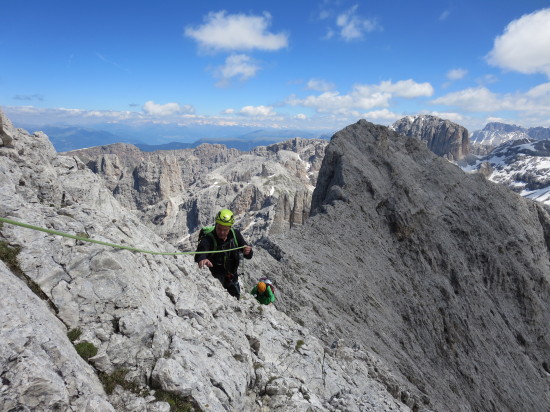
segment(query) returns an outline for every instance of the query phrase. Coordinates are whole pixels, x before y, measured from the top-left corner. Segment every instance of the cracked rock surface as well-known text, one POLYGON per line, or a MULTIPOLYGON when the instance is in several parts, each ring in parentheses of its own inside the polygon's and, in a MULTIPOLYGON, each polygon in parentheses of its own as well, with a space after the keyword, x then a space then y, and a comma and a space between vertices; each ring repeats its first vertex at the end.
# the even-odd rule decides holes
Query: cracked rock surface
MULTIPOLYGON (((0 262, 0 343, 3 348, 0 355, 0 410, 169 411, 169 403, 156 395, 166 392, 200 411, 382 411, 408 411, 406 404, 395 398, 381 382, 370 377, 380 360, 356 347, 331 348, 274 306, 261 306, 249 295, 244 294, 240 302, 230 297, 206 271, 200 272, 189 256, 158 256, 111 248, 79 240, 52 235, 4 223, 0 230, 2 246, 10 250, 20 249, 15 264, 9 267, 0 262), (98 349, 85 359, 76 351, 81 343, 98 349), (45 297, 40 299, 27 285, 34 285, 45 297), (107 383, 116 376, 124 376, 112 387, 107 383), (72 343, 69 337, 75 330, 81 332, 72 343)), ((168 252, 177 250, 145 226, 116 200, 97 175, 88 170, 77 157, 57 156, 46 136, 15 129, 2 113, 2 130, 12 138, 11 145, 0 147, 0 205, 2 217, 57 231, 147 250, 168 252)))

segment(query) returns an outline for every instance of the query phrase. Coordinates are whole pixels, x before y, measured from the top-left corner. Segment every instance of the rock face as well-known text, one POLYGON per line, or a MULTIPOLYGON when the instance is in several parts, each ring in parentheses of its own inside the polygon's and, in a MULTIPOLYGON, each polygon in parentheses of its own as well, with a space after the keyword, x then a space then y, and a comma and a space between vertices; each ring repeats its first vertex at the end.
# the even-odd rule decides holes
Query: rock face
MULTIPOLYGON (((161 256, 108 247, 3 223, 0 228, 0 253, 4 262, 0 264, 0 411, 130 411, 167 412, 171 409, 166 396, 195 411, 307 412, 350 411, 411 411, 404 400, 394 398, 377 376, 387 368, 379 357, 360 348, 346 345, 329 346, 274 306, 261 306, 247 293, 238 301, 228 295, 208 272, 199 271, 189 255, 161 256)), ((11 147, 0 146, 0 209, 2 217, 57 231, 151 251, 176 252, 175 248, 160 238, 120 204, 98 175, 93 173, 76 157, 58 156, 46 136, 16 130, 0 111, 2 130, 12 138, 11 147)), ((270 256, 258 247, 257 262, 271 262, 270 256)), ((253 284, 243 276, 243 290, 249 290, 253 284)))
POLYGON ((478 157, 470 164, 460 166, 466 171, 478 171, 491 181, 505 186, 523 196, 550 205, 550 169, 549 165, 550 151, 550 140, 536 140, 528 138, 507 141, 493 149, 488 156, 478 157))
POLYGON ((285 142, 257 148, 249 152, 243 152, 220 145, 203 144, 194 149, 150 152, 142 152, 134 146, 126 144, 118 144, 68 152, 66 156, 76 156, 103 179, 106 185, 121 204, 133 211, 142 221, 163 238, 184 249, 190 248, 198 230, 203 226, 212 223, 213 216, 222 208, 229 208, 235 212, 245 235, 252 240, 256 240, 270 233, 284 233, 293 226, 302 224, 309 214, 311 196, 327 143, 325 140, 296 138, 285 142))
POLYGON ((391 378, 381 369, 376 376, 393 394, 414 410, 455 411, 548 411, 550 403, 548 388, 550 347, 550 215, 543 205, 523 198, 503 187, 487 181, 480 175, 468 175, 454 165, 430 152, 417 138, 403 138, 387 128, 361 121, 335 134, 328 146, 312 201, 312 212, 305 225, 292 230, 283 238, 272 236, 263 245, 273 259, 251 262, 252 271, 271 273, 278 283, 281 296, 278 307, 300 321, 329 345, 360 347, 376 353, 392 372, 391 378))
POLYGON ((467 129, 453 122, 429 115, 407 116, 393 124, 392 129, 399 133, 409 137, 415 137, 425 142, 430 150, 436 154, 453 160, 459 160, 466 156, 469 152, 469 134, 467 129))
POLYGON ((470 140, 473 144, 494 148, 504 143, 515 140, 531 138, 537 140, 545 140, 550 139, 550 128, 540 127, 527 128, 527 129, 520 126, 507 124, 498 122, 490 122, 482 130, 478 130, 473 133, 470 140))
MULTIPOLYGON (((548 411, 550 362, 550 216, 547 208, 490 182, 478 174, 470 175, 433 153, 417 138, 405 138, 387 128, 361 121, 335 134, 327 148, 311 199, 311 210, 293 215, 310 217, 288 230, 262 238, 255 245, 255 256, 243 266, 242 290, 249 290, 260 275, 270 275, 278 286, 276 306, 261 306, 248 294, 234 301, 207 272, 198 271, 190 256, 161 256, 121 250, 38 232, 5 223, 0 228, 0 248, 7 263, 0 266, 0 334, 0 410, 169 411, 164 391, 199 411, 303 412, 346 411, 548 411), (88 342, 99 351, 87 361, 77 354, 77 345, 88 342), (81 330, 73 344, 66 333, 81 330), (16 261, 4 252, 19 250, 16 261)), ((60 231, 152 251, 177 251, 119 203, 100 175, 92 173, 78 157, 58 156, 45 135, 15 130, 0 111, 3 132, 12 138, 10 146, 0 146, 0 216, 60 231)), ((270 179, 266 191, 274 187, 279 167, 302 174, 294 151, 263 148, 267 156, 277 156, 277 163, 259 162, 257 174, 243 174, 238 162, 254 164, 256 153, 248 153, 212 170, 195 183, 205 197, 177 207, 209 205, 232 190, 243 205, 256 203, 261 189, 245 182, 270 179), (214 185, 231 175, 231 185, 214 185)), ((124 159, 109 163, 113 173, 126 172, 124 159)), ((256 213, 249 234, 269 219, 256 213)), ((171 178, 162 181, 165 193, 175 190, 171 178)), ((245 222, 249 211, 243 211, 238 218, 245 222)))

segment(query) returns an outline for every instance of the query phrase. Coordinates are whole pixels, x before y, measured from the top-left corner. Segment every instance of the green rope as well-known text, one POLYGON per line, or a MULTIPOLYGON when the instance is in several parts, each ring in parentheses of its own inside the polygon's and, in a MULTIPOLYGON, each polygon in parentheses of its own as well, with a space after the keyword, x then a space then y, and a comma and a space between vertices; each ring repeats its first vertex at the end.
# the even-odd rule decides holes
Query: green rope
POLYGON ((178 252, 159 252, 143 250, 137 248, 115 244, 92 239, 73 235, 24 223, 0 217, 0 222, 2 222, 18 226, 51 234, 96 244, 143 253, 158 255, 183 255, 221 253, 241 249, 247 246, 243 246, 230 249, 212 251, 178 252))

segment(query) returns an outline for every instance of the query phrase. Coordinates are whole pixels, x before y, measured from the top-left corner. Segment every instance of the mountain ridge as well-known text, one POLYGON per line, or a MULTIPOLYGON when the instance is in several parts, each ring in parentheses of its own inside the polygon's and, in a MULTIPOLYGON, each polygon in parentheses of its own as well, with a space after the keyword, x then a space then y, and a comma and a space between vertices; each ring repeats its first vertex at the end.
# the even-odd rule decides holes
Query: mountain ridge
POLYGON ((472 143, 485 146, 489 146, 493 148, 509 141, 527 138, 532 138, 538 140, 546 140, 550 139, 550 128, 540 127, 534 127, 526 128, 516 125, 499 122, 489 122, 482 130, 478 130, 473 133, 470 139, 472 143))
MULTIPOLYGON (((2 372, 0 410, 84 410, 88 412, 123 412, 127 411, 168 412, 174 405, 191 410, 220 412, 231 410, 258 412, 314 411, 325 412, 344 407, 353 412, 366 409, 411 412, 406 404, 394 398, 379 381, 370 376, 372 372, 385 370, 383 361, 357 348, 346 347, 330 348, 274 306, 261 307, 251 295, 244 293, 240 302, 229 296, 208 272, 200 271, 188 255, 160 256, 115 249, 4 224, 0 228, 2 250, 16 251, 19 270, 0 261, 0 319, 0 368, 2 372), (22 275, 51 301, 51 308, 21 280, 22 275)), ((176 249, 146 227, 114 198, 99 176, 93 173, 75 156, 58 156, 45 134, 31 134, 13 128, 0 110, 0 203, 3 216, 59 231, 144 249, 176 253, 176 249)), ((253 281, 242 277, 243 288, 252 288, 253 281)), ((257 259, 261 263, 263 251, 257 248, 257 259)))
MULTIPOLYGON (((50 315, 1 263, 0 280, 11 288, 0 288, 1 300, 15 306, 1 319, 0 340, 10 353, 1 352, 3 408, 25 407, 33 402, 45 411, 54 406, 93 411, 130 410, 167 411, 167 404, 118 387, 111 395, 104 392, 96 374, 111 374, 124 367, 128 378, 144 389, 162 389, 192 400, 201 410, 298 411, 487 411, 548 410, 550 295, 550 209, 486 180, 481 174, 465 174, 459 167, 432 153, 420 139, 401 135, 388 128, 362 120, 336 133, 324 150, 307 219, 285 231, 260 238, 254 244, 255 256, 243 266, 242 289, 248 291, 260 275, 269 275, 278 286, 276 306, 261 307, 245 292, 239 302, 231 298, 209 274, 184 257, 146 256, 48 236, 4 225, 0 230, 4 242, 22 248, 18 258, 23 271, 47 294, 59 311, 50 315), (99 350, 88 364, 73 351, 65 331, 80 327, 83 336, 76 342, 92 342, 99 350), (37 385, 48 376, 52 385, 37 385), (34 388, 41 396, 26 397, 34 388)), ((136 245, 145 249, 176 250, 117 201, 101 175, 92 173, 76 155, 58 156, 45 135, 19 132, 2 119, 0 153, 0 202, 4 215, 67 232, 80 232, 115 243, 136 245)), ((224 173, 217 173, 201 182, 208 188, 197 207, 227 205, 237 191, 241 199, 254 199, 254 193, 244 190, 250 177, 237 173, 237 185, 209 186, 224 173)), ((275 156, 292 171, 301 172, 306 159, 320 159, 311 147, 297 139, 274 148, 255 149, 275 156), (304 155, 287 150, 294 146, 307 149, 304 155)), ((227 148, 203 146, 200 153, 209 162, 232 155, 227 148)), ((104 152, 104 167, 120 172, 125 163, 104 152)), ((238 223, 250 224, 247 211, 237 214, 238 223)), ((273 170, 259 168, 259 176, 272 177, 273 170)), ((228 163, 222 167, 228 175, 237 169, 228 163)), ((130 144, 124 149, 145 156, 130 144)), ((155 175, 145 167, 143 177, 155 175)))
POLYGON ((136 145, 145 151, 170 150, 196 147, 203 143, 224 144, 230 148, 236 148, 240 150, 249 150, 258 146, 276 143, 295 137, 328 139, 326 131, 315 131, 295 129, 258 129, 254 127, 218 126, 206 126, 198 127, 161 125, 145 126, 132 128, 114 124, 103 124, 84 127, 69 125, 22 125, 24 129, 41 131, 47 135, 58 153, 117 143, 128 143, 136 145))
POLYGON ((479 174, 467 175, 454 165, 432 153, 417 139, 400 137, 384 127, 361 121, 335 134, 326 152, 312 201, 311 215, 306 225, 294 229, 284 237, 272 236, 267 247, 284 268, 275 263, 265 268, 285 281, 279 286, 287 296, 283 310, 293 313, 326 342, 373 348, 400 372, 403 391, 395 395, 414 399, 412 408, 454 411, 486 411, 548 410, 547 386, 550 343, 544 336, 548 328, 550 280, 548 207, 517 196, 506 188, 487 181, 479 174), (331 307, 323 306, 323 301, 331 301, 331 307))

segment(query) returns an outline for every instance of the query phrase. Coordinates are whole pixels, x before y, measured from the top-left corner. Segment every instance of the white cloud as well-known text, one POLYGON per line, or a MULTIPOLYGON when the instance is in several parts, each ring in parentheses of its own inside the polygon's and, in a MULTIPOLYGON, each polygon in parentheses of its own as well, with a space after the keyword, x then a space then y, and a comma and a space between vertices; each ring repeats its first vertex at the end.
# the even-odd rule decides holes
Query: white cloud
POLYGON ((533 88, 526 92, 526 96, 537 99, 543 98, 544 99, 548 102, 550 102, 550 82, 546 83, 544 83, 533 88))
POLYGON ((323 39, 326 40, 333 38, 335 34, 334 30, 331 28, 327 28, 327 31, 323 39))
POLYGON ((217 75, 222 79, 218 86, 225 86, 230 79, 237 76, 241 81, 244 81, 256 75, 256 74, 260 67, 254 63, 253 59, 246 55, 240 54, 236 54, 227 57, 225 61, 225 65, 218 68, 217 75))
POLYGON ((271 21, 271 14, 265 13, 261 16, 249 16, 242 14, 238 14, 226 15, 227 11, 210 12, 205 18, 205 23, 197 28, 187 27, 185 30, 185 35, 192 38, 198 42, 201 47, 207 50, 220 51, 251 50, 255 49, 273 51, 286 47, 288 44, 288 38, 286 34, 282 33, 274 34, 267 31, 271 21))
POLYGON ((495 83, 499 81, 499 80, 495 75, 491 74, 486 74, 482 76, 477 78, 476 81, 478 84, 483 85, 495 83))
POLYGON ((460 68, 456 68, 449 71, 446 76, 449 80, 453 81, 462 79, 463 78, 468 74, 468 71, 464 69, 460 68))
POLYGON ((311 96, 301 99, 295 96, 291 96, 287 99, 287 103, 294 106, 298 106, 311 107, 315 108, 317 112, 328 112, 345 113, 355 108, 359 108, 365 110, 379 106, 387 107, 391 95, 378 93, 369 95, 367 94, 362 94, 360 90, 354 89, 349 95, 340 95, 338 91, 326 92, 316 96, 311 96))
POLYGON ((307 119, 307 116, 304 114, 300 113, 296 115, 295 114, 295 118, 299 120, 303 120, 307 119))
POLYGON ((543 73, 550 77, 550 7, 524 16, 508 24, 503 34, 497 37, 494 42, 494 47, 486 57, 489 64, 499 67, 516 71, 527 74, 538 73, 543 73))
POLYGON ((168 116, 176 114, 190 114, 194 113, 194 108, 189 105, 180 106, 178 103, 157 104, 152 101, 147 101, 142 107, 143 112, 148 115, 157 116, 168 116))
POLYGON ((470 88, 448 94, 440 97, 432 101, 433 104, 437 104, 460 107, 469 111, 489 111, 502 109, 502 101, 499 100, 498 96, 485 87, 478 87, 476 88, 470 88))
POLYGON ((255 107, 251 106, 244 107, 240 110, 228 109, 219 115, 195 115, 178 114, 162 117, 147 115, 142 111, 89 111, 80 109, 58 108, 47 109, 30 106, 0 106, 4 112, 14 124, 43 125, 58 122, 76 126, 97 127, 98 123, 117 123, 141 127, 147 124, 162 124, 176 126, 203 125, 234 126, 242 126, 258 128, 272 127, 277 128, 297 128, 333 132, 337 129, 345 126, 356 119, 348 119, 341 116, 312 116, 290 115, 286 116, 275 113, 272 107, 260 106, 255 107))
POLYGON ((501 117, 496 117, 490 116, 486 118, 486 123, 491 123, 495 122, 504 123, 510 123, 505 119, 501 117))
POLYGON ((382 109, 380 110, 372 111, 364 113, 362 116, 367 119, 372 121, 376 121, 393 122, 403 117, 404 116, 390 111, 390 110, 386 109, 382 109))
POLYGON ((464 125, 465 122, 471 122, 471 120, 462 114, 454 112, 443 112, 431 111, 425 113, 428 114, 444 119, 446 119, 461 125, 464 125))
POLYGON ((444 105, 458 107, 467 112, 496 112, 502 110, 520 112, 527 114, 539 116, 550 116, 550 107, 547 102, 550 101, 550 82, 536 86, 523 93, 516 93, 498 94, 491 91, 485 87, 470 88, 448 94, 432 101, 431 103, 444 105))
POLYGON ((356 15, 358 5, 355 5, 348 10, 338 16, 336 20, 336 24, 340 29, 340 35, 344 40, 348 41, 361 38, 363 37, 365 33, 372 32, 380 27, 376 20, 362 18, 356 15))
POLYGON ((417 83, 411 79, 407 79, 393 83, 390 81, 385 81, 381 82, 379 86, 375 86, 374 88, 384 92, 389 92, 394 94, 399 97, 410 98, 425 96, 431 96, 434 92, 434 90, 430 83, 425 82, 423 83, 417 83))
POLYGON ((263 117, 274 116, 275 114, 272 107, 260 105, 261 106, 246 106, 242 108, 239 112, 240 115, 246 116, 263 117))
POLYGON ((323 91, 323 92, 331 90, 334 88, 334 84, 333 84, 321 79, 310 79, 307 83, 306 88, 312 90, 319 91, 323 91))
POLYGON ((356 110, 369 110, 376 107, 388 107, 390 99, 395 96, 397 97, 410 98, 429 96, 433 95, 433 87, 428 83, 417 83, 411 79, 395 82, 389 81, 384 81, 377 85, 355 85, 349 94, 343 95, 336 91, 332 91, 324 92, 316 96, 311 96, 301 99, 295 96, 291 96, 287 99, 287 103, 294 106, 314 107, 317 112, 328 112, 344 114, 352 113, 356 110))
POLYGON ((86 124, 94 122, 106 122, 110 123, 138 119, 141 115, 135 112, 127 111, 119 111, 97 110, 90 111, 81 109, 59 108, 39 108, 32 106, 19 106, 15 107, 6 107, 5 110, 12 121, 20 121, 23 123, 38 124, 49 124, 53 122, 62 122, 70 124, 86 124))

